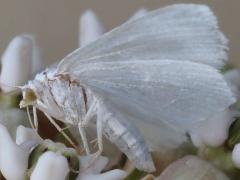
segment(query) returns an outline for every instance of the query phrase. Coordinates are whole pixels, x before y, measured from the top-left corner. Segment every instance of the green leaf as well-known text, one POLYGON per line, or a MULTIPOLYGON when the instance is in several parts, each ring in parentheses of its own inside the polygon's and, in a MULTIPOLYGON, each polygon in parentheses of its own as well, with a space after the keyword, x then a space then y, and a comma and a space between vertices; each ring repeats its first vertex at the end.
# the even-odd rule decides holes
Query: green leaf
POLYGON ((68 161, 69 166, 70 170, 69 176, 69 180, 75 180, 77 177, 79 173, 79 171, 80 165, 78 155, 74 152, 70 151, 66 151, 62 153, 63 157, 64 155, 68 161))
POLYGON ((230 127, 229 132, 229 136, 227 140, 227 144, 226 142, 228 148, 233 149, 235 145, 236 144, 240 143, 240 118, 237 118, 232 124, 230 127))
POLYGON ((202 147, 199 151, 199 156, 206 160, 210 162, 214 165, 219 169, 226 173, 231 179, 235 179, 235 177, 239 177, 240 173, 240 172, 235 166, 232 160, 232 151, 228 149, 225 147, 202 147))
POLYGON ((129 174, 124 180, 138 180, 147 175, 147 173, 143 171, 139 171, 139 170, 135 168, 135 169, 132 170, 129 174))
POLYGON ((8 107, 6 108, 13 107, 19 107, 19 104, 21 97, 22 96, 9 94, 4 93, 0 93, 0 107, 6 107, 4 108, 8 107))
POLYGON ((220 71, 223 73, 225 73, 230 70, 233 69, 233 66, 229 64, 225 64, 221 69, 220 71))

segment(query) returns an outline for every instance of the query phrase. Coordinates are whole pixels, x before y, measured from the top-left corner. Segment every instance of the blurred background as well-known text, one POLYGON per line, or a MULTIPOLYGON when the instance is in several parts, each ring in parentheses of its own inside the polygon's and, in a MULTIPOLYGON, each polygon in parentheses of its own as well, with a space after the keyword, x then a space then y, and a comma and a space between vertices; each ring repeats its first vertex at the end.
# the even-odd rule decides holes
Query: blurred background
POLYGON ((96 14, 107 30, 109 30, 119 25, 125 21, 140 8, 145 8, 149 10, 156 9, 166 5, 177 3, 201 3, 208 4, 213 10, 218 17, 221 29, 226 35, 230 41, 230 54, 229 58, 232 63, 240 67, 240 55, 239 51, 240 43, 240 25, 239 21, 240 13, 240 1, 236 0, 187 0, 118 0, 67 0, 0 0, 0 54, 2 54, 8 43, 14 36, 24 33, 31 33, 35 35, 42 52, 44 61, 46 65, 60 60, 69 53, 78 47, 79 16, 87 9, 92 9, 96 14))

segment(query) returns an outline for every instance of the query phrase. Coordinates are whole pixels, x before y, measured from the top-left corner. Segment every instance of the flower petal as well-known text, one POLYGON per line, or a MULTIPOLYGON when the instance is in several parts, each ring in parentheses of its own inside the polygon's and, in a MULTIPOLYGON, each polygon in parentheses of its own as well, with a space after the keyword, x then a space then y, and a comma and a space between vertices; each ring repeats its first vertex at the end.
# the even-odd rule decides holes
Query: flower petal
POLYGON ((117 169, 114 170, 113 170, 100 174, 96 175, 92 174, 80 174, 78 178, 76 179, 79 180, 91 180, 89 179, 94 180, 120 180, 124 179, 127 175, 127 173, 125 171, 117 169))
POLYGON ((20 146, 16 145, 12 139, 6 127, 1 124, 0 125, 0 168, 3 175, 6 179, 11 180, 22 180, 25 176, 27 169, 29 152, 25 150, 20 148, 20 146))
POLYGON ((33 50, 32 65, 32 71, 33 79, 35 75, 41 71, 44 67, 42 56, 41 51, 37 43, 35 38, 32 38, 33 44, 33 50))
POLYGON ((240 93, 240 70, 238 69, 234 69, 227 71, 224 75, 224 76, 232 90, 232 92, 237 96, 235 97, 239 97, 240 93))
POLYGON ((89 173, 94 174, 96 174, 101 172, 107 164, 108 162, 108 158, 101 156, 95 161, 94 160, 94 164, 91 164, 93 161, 94 156, 92 155, 88 155, 86 156, 80 156, 80 173, 91 174, 89 173))
POLYGON ((29 126, 29 123, 28 118, 26 112, 17 108, 1 108, 0 111, 0 123, 6 127, 11 135, 11 137, 15 139, 16 135, 16 130, 19 124, 23 125, 27 127, 29 126))
POLYGON ((37 143, 38 144, 42 142, 43 140, 34 129, 30 128, 27 128, 21 125, 19 126, 18 127, 16 133, 16 144, 18 144, 18 145, 23 143, 27 141, 33 141, 37 143))
POLYGON ((31 180, 50 180, 48 179, 55 180, 65 180, 67 175, 69 171, 68 163, 66 158, 59 154, 49 151, 47 152, 46 152, 39 158, 36 166, 31 176, 31 180))
POLYGON ((232 159, 236 167, 240 168, 240 144, 236 144, 234 147, 232 154, 232 159))

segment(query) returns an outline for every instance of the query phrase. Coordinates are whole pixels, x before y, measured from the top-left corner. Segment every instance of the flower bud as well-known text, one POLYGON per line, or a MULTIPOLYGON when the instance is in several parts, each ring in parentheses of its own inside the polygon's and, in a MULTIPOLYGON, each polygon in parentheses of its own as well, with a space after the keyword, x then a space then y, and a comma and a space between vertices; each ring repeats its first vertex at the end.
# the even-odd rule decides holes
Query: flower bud
POLYGON ((40 72, 44 67, 42 56, 41 51, 35 39, 36 38, 32 38, 33 42, 33 47, 32 62, 32 75, 33 77, 31 78, 34 78, 36 74, 40 72))
POLYGON ((97 17, 94 13, 94 12, 90 10, 86 10, 80 17, 80 21, 79 36, 79 46, 84 46, 94 41, 99 38, 99 36, 103 34, 104 32, 104 28, 102 24, 100 22, 97 17))
POLYGON ((69 171, 68 162, 66 158, 61 155, 60 154, 49 151, 47 152, 45 152, 38 160, 36 167, 35 167, 31 176, 31 180, 50 180, 48 179, 55 180, 65 180, 69 171))
POLYGON ((23 36, 18 36, 13 39, 9 44, 2 57, 2 61, 1 82, 1 87, 4 92, 12 91, 16 89, 15 88, 10 86, 20 86, 25 84, 32 76, 32 67, 33 45, 33 41, 31 36, 27 35, 21 35, 23 36))
POLYGON ((238 168, 240 168, 240 144, 236 144, 234 147, 233 151, 232 152, 232 159, 234 163, 234 165, 238 168))

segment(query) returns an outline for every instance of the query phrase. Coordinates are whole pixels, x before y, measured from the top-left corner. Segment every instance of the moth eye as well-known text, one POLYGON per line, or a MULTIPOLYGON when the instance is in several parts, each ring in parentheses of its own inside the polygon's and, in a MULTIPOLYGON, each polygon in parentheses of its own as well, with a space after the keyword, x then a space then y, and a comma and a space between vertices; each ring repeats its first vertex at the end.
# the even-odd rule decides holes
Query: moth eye
POLYGON ((37 98, 37 97, 33 90, 29 89, 25 92, 25 96, 24 99, 29 102, 32 102, 36 100, 37 98))
POLYGON ((30 105, 33 105, 37 99, 37 97, 35 93, 32 89, 24 89, 23 92, 23 98, 20 103, 19 106, 20 104, 20 108, 22 108, 26 107, 30 105))

